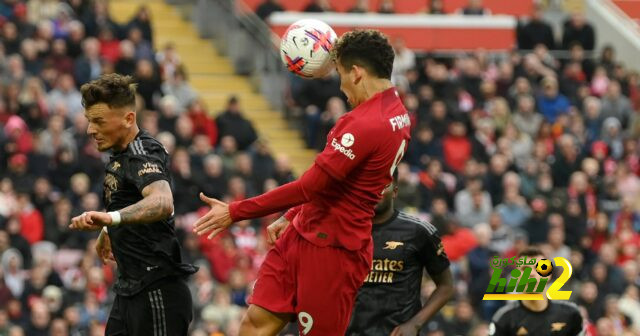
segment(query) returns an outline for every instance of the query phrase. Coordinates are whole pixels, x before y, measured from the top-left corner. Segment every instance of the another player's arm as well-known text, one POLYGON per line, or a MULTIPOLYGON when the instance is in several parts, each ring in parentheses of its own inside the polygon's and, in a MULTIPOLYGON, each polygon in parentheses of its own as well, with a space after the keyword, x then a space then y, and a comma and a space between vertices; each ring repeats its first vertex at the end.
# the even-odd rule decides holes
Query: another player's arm
POLYGON ((417 335, 419 331, 425 323, 435 316, 442 307, 450 300, 454 293, 453 278, 449 267, 439 274, 430 276, 436 285, 435 290, 425 303, 421 310, 408 321, 397 327, 391 334, 391 336, 402 335, 417 335))
POLYGON ((422 264, 429 274, 436 285, 436 289, 428 299, 420 311, 409 320, 395 328, 391 335, 394 336, 417 335, 423 324, 430 320, 451 298, 454 292, 453 278, 449 267, 450 262, 445 252, 444 247, 438 235, 435 227, 428 223, 417 226, 416 234, 419 241, 425 242, 418 251, 418 256, 422 264))
POLYGON ((268 244, 273 245, 280 236, 286 229, 293 220, 297 214, 300 210, 301 206, 297 206, 297 207, 289 209, 286 213, 277 220, 270 224, 267 228, 267 240, 268 244))
POLYGON ((169 218, 173 213, 174 209, 172 192, 169 183, 165 180, 157 180, 144 187, 141 192, 143 199, 134 204, 119 210, 121 218, 121 224, 147 224, 163 220, 169 218))
POLYGON ((109 261, 116 262, 112 252, 111 244, 109 236, 106 227, 103 227, 96 241, 95 249, 98 256, 104 264, 108 264, 109 261))
POLYGON ((575 312, 572 317, 570 325, 570 330, 569 332, 573 335, 580 336, 584 336, 586 332, 585 328, 584 327, 584 322, 579 310, 578 310, 576 306, 575 312))

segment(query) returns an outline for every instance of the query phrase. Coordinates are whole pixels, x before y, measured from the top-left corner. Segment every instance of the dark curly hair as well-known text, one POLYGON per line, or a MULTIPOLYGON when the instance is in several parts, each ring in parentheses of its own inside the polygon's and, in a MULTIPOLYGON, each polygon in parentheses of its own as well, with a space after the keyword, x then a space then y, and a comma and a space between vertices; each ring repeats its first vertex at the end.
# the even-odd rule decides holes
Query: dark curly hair
POLYGON ((380 32, 375 30, 354 30, 346 33, 339 38, 332 50, 333 57, 335 61, 340 63, 345 69, 350 69, 354 65, 365 68, 369 73, 381 78, 390 79, 392 71, 395 54, 393 49, 386 36, 380 32))
POLYGON ((81 86, 82 104, 86 109, 100 103, 105 103, 111 108, 133 107, 135 104, 136 91, 137 85, 132 77, 113 73, 103 75, 99 78, 81 86))

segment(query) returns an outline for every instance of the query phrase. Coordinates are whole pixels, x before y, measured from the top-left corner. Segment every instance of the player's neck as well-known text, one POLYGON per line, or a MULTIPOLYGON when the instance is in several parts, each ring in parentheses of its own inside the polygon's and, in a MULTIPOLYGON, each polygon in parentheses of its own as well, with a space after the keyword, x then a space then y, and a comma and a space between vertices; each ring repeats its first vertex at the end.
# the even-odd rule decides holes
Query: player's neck
POLYGON ((390 80, 384 79, 374 78, 372 79, 365 79, 362 85, 362 97, 361 102, 364 102, 370 99, 377 94, 386 90, 394 86, 393 85, 390 80))
POLYGON ((528 309, 534 312, 541 312, 548 308, 549 302, 550 301, 546 298, 542 299, 544 300, 527 300, 521 301, 522 305, 526 307, 528 309))
POLYGON ((130 143, 134 141, 140 130, 136 123, 129 131, 125 138, 124 139, 123 143, 119 146, 118 147, 120 148, 115 148, 115 151, 118 152, 124 151, 130 143))
POLYGON ((392 218, 395 212, 395 208, 391 206, 388 210, 381 214, 375 216, 372 220, 372 224, 375 225, 386 223, 388 221, 392 218))

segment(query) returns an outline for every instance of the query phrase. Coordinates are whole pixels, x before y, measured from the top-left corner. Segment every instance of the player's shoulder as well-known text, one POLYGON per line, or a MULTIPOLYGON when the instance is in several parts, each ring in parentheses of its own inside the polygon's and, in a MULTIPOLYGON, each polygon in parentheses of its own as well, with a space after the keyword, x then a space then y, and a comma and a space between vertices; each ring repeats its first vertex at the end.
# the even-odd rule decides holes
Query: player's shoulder
POLYGON ((402 211, 399 211, 397 216, 395 220, 398 225, 406 225, 414 227, 417 229, 425 231, 430 235, 437 235, 437 229, 434 225, 427 221, 407 213, 402 211))
POLYGON ((153 138, 150 134, 145 131, 141 131, 141 132, 128 146, 128 152, 130 156, 146 156, 163 157, 169 154, 164 147, 157 139, 153 138))
POLYGON ((561 300, 554 300, 549 302, 555 306, 562 311, 569 312, 574 312, 580 314, 580 311, 578 306, 574 302, 561 300))
POLYGON ((493 316, 492 321, 497 323, 501 321, 503 319, 510 319, 512 314, 516 313, 520 307, 520 302, 518 301, 511 301, 496 311, 494 315, 493 316))

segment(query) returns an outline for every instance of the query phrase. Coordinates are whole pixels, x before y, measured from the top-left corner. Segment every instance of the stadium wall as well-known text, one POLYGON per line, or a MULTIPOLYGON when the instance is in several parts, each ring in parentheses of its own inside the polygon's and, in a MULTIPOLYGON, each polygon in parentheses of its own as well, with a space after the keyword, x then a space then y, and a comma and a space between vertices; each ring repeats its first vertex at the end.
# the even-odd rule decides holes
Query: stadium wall
POLYGON ((615 48, 617 56, 625 65, 625 67, 640 70, 640 65, 637 60, 640 53, 640 26, 617 6, 609 0, 587 0, 586 17, 596 28, 596 49, 600 49, 606 45, 611 45, 615 48))

